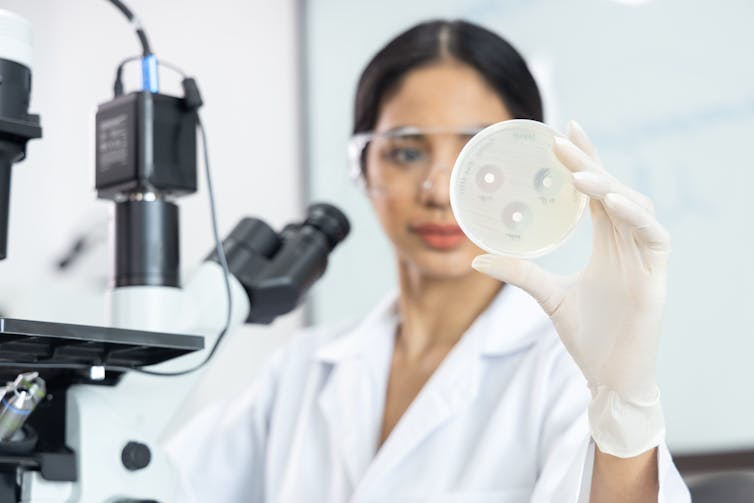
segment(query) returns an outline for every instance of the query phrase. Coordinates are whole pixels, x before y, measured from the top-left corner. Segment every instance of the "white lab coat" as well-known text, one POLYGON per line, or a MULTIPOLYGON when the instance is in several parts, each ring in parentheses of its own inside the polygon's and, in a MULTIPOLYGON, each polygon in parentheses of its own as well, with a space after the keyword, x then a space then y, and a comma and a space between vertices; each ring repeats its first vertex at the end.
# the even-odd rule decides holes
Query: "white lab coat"
MULTIPOLYGON (((276 356, 263 377, 241 398, 205 411, 169 442, 169 451, 179 469, 181 485, 176 502, 272 502, 313 503, 422 502, 504 503, 511 502, 575 502, 588 500, 593 452, 586 415, 589 393, 583 376, 563 346, 547 316, 529 295, 508 284, 447 356, 402 417, 382 447, 377 451, 386 386, 398 318, 395 295, 382 304, 360 323, 341 330, 311 330, 299 336, 276 356)), ((660 502, 688 502, 690 496, 664 445, 659 448, 660 502)))

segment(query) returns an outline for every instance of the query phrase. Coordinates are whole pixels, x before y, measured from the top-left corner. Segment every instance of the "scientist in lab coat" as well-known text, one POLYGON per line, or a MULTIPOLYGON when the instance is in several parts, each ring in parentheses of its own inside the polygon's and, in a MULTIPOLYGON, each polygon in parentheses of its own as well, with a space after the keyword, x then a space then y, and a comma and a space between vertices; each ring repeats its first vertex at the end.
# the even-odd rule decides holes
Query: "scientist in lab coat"
POLYGON ((392 40, 373 57, 361 76, 356 95, 351 157, 382 227, 394 248, 399 288, 362 321, 335 329, 314 329, 303 334, 275 356, 259 381, 241 398, 204 412, 174 438, 169 448, 180 474, 179 502, 235 502, 465 502, 686 502, 690 498, 664 443, 664 421, 654 372, 665 296, 670 237, 655 219, 650 201, 607 174, 583 129, 571 122, 567 137, 552 146, 556 155, 573 173, 576 188, 589 196, 594 238, 592 259, 584 271, 571 277, 558 277, 529 262, 482 254, 460 231, 449 208, 448 173, 464 143, 481 127, 511 118, 544 119, 537 85, 518 52, 493 32, 469 23, 437 21, 417 25, 392 40))

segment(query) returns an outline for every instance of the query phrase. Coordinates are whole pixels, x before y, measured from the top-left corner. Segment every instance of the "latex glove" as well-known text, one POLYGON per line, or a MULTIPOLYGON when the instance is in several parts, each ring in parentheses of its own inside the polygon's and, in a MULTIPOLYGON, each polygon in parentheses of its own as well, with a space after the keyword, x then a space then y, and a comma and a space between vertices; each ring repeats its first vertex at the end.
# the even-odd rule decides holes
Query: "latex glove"
POLYGON ((652 205, 648 198, 625 186, 605 171, 594 148, 583 131, 574 121, 568 127, 568 139, 556 139, 553 152, 572 173, 576 188, 591 198, 589 204, 593 225, 593 248, 591 260, 583 272, 570 276, 559 276, 544 270, 532 262, 493 255, 481 255, 471 265, 477 270, 528 291, 549 315, 565 346, 587 379, 592 395, 588 413, 592 436, 602 452, 622 457, 636 456, 663 442, 665 428, 656 380, 656 358, 666 295, 666 275, 670 244, 669 234, 655 219, 652 205))

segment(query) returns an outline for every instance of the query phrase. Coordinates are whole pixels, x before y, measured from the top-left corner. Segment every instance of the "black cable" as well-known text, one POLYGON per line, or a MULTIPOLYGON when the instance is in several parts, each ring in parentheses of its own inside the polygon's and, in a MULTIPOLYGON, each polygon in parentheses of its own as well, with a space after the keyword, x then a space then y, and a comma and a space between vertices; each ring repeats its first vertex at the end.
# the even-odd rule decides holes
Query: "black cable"
MULTIPOLYGON (((225 325, 219 334, 210 352, 204 360, 192 368, 176 371, 154 371, 139 367, 105 366, 109 370, 125 372, 132 371, 155 376, 179 376, 194 372, 206 365, 216 352, 222 339, 223 339, 230 327, 232 315, 232 294, 230 289, 229 268, 219 235, 216 213, 216 207, 209 160, 207 135, 202 121, 197 111, 197 122, 202 142, 206 181, 208 190, 213 234, 218 258, 223 270, 228 307, 225 325)), ((183 78, 183 85, 188 105, 197 110, 203 104, 198 89, 194 80, 188 77, 186 73, 178 66, 166 61, 157 60, 157 65, 166 67, 179 75, 183 78)), ((114 88, 115 95, 119 96, 123 94, 122 77, 123 68, 128 63, 142 58, 133 56, 123 60, 117 67, 114 88)))
POLYGON ((208 354, 203 361, 191 368, 177 371, 159 371, 151 370, 140 367, 116 367, 104 365, 106 369, 116 371, 131 371, 154 376, 182 376, 198 370, 207 364, 213 357, 218 349, 221 342, 229 330, 232 319, 232 296, 230 284, 230 274, 224 250, 219 235, 216 213, 216 207, 210 169, 206 131, 200 117, 197 112, 197 121, 202 141, 207 188, 208 190, 213 233, 217 256, 223 271, 224 281, 228 304, 225 324, 208 354))
POLYGON ((122 73, 125 65, 130 62, 134 61, 141 60, 141 56, 132 56, 121 61, 116 70, 116 74, 113 86, 113 93, 115 97, 122 96, 123 92, 122 73))
POLYGON ((113 5, 117 8, 126 16, 129 21, 132 21, 134 17, 133 12, 122 2, 118 0, 110 0, 113 5))
POLYGON ((176 371, 162 371, 150 370, 145 368, 102 364, 102 365, 93 364, 38 362, 0 362, 0 368, 7 367, 40 368, 81 370, 88 370, 94 367, 102 367, 109 371, 122 372, 135 372, 152 376, 171 377, 186 375, 194 372, 205 366, 214 356, 230 327, 232 319, 232 294, 230 284, 230 273, 225 253, 219 235, 216 212, 216 206, 210 168, 206 130, 197 112, 197 122, 202 142, 206 181, 208 190, 213 234, 217 256, 223 271, 224 281, 228 304, 225 323, 209 353, 202 361, 193 367, 176 371))
POLYGON ((120 0, 109 0, 111 4, 121 11, 134 27, 138 38, 142 47, 143 56, 145 57, 151 55, 152 51, 146 34, 143 29, 139 20, 127 6, 120 0))

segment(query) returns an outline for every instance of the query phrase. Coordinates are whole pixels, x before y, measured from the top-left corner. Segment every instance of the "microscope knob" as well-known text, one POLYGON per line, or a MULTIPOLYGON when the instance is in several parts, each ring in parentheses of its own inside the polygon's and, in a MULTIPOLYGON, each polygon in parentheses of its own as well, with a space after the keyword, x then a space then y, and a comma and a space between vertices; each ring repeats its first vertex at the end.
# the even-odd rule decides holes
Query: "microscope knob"
POLYGON ((151 453, 149 447, 145 444, 133 441, 129 441, 123 449, 121 457, 122 462, 125 468, 131 471, 135 471, 145 468, 151 462, 151 453))

